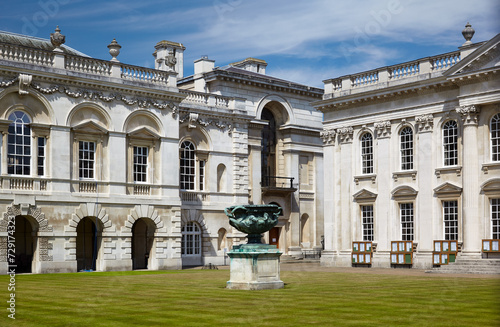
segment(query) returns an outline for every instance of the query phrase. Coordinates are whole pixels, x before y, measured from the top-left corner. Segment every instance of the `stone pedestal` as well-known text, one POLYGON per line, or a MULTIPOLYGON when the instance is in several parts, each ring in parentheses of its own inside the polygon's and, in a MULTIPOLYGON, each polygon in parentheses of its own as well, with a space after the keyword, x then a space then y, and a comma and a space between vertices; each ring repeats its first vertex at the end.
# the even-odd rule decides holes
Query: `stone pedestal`
POLYGON ((233 289, 250 290, 273 289, 284 288, 284 283, 280 279, 280 264, 279 259, 282 253, 277 249, 275 245, 259 244, 245 244, 241 245, 235 246, 228 254, 230 261, 230 279, 227 283, 227 289, 233 289))

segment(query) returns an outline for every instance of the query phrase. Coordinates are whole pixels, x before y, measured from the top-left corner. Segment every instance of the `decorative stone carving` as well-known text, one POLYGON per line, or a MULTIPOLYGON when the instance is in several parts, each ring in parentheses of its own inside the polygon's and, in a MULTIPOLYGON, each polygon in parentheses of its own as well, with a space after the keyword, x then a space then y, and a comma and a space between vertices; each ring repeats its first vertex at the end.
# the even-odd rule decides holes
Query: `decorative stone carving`
POLYGON ((336 131, 333 129, 330 129, 326 130, 322 130, 324 131, 320 132, 320 136, 322 139, 324 144, 331 145, 333 145, 335 142, 336 131))
POLYGON ((391 122, 387 120, 388 121, 376 122, 374 125, 375 130, 378 138, 383 138, 390 137, 391 133, 391 122))
POLYGON ((188 121, 188 127, 189 129, 196 128, 196 124, 206 127, 211 125, 216 127, 222 131, 223 131, 227 130, 228 134, 232 136, 233 127, 231 123, 219 121, 217 120, 205 120, 201 118, 199 114, 195 113, 190 113, 183 116, 183 117, 179 119, 179 123, 181 124, 187 121, 188 121))
POLYGON ((6 232, 8 224, 9 217, 14 217, 22 215, 27 215, 33 217, 37 221, 38 225, 38 231, 50 232, 54 229, 48 225, 48 221, 45 217, 44 213, 42 213, 40 209, 35 206, 22 204, 18 205, 14 205, 7 207, 7 212, 4 213, 3 218, 0 222, 0 232, 6 232))
POLYGON ((52 44, 55 47, 54 51, 62 52, 62 50, 60 48, 61 45, 65 43, 65 36, 60 33, 61 29, 60 31, 59 26, 57 26, 55 30, 55 33, 51 33, 50 36, 50 40, 52 44))
POLYGON ((167 56, 165 58, 165 63, 171 70, 175 70, 174 69, 175 64, 176 66, 177 60, 173 51, 171 50, 167 56))
POLYGON ((471 105, 469 106, 463 106, 456 108, 456 112, 460 115, 464 123, 464 125, 477 125, 478 123, 478 118, 480 111, 480 107, 475 105, 471 105))
POLYGON ((15 82, 18 78, 19 77, 16 77, 11 80, 9 81, 4 81, 0 82, 0 87, 8 87, 14 84, 15 82))
POLYGON ((40 261, 53 261, 53 256, 49 255, 49 250, 52 250, 53 246, 49 241, 48 237, 41 237, 38 239, 39 255, 40 261))
POLYGON ((198 119, 198 114, 194 113, 191 113, 189 114, 188 129, 196 128, 196 125, 195 125, 198 119))
POLYGON ((19 78, 18 76, 19 82, 19 94, 22 95, 29 94, 28 89, 32 81, 32 75, 23 74, 19 74, 19 78))
POLYGON ((121 47, 122 46, 118 44, 115 38, 114 38, 111 43, 107 46, 109 50, 109 52, 112 57, 113 58, 109 61, 118 62, 119 62, 116 57, 119 55, 121 47))
POLYGON ((338 133, 340 137, 340 141, 345 143, 346 142, 351 142, 353 138, 353 131, 354 133, 353 127, 343 127, 338 129, 337 128, 337 133, 338 133))
POLYGON ((432 114, 429 114, 425 115, 417 116, 415 119, 418 129, 419 132, 431 132, 433 128, 433 116, 432 114))

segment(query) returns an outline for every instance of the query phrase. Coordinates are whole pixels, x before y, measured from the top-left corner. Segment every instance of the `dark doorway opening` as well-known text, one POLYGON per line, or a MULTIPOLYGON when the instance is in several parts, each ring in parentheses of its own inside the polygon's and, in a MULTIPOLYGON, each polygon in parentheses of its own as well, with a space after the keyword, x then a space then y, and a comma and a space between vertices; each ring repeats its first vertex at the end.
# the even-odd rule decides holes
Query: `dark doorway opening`
POLYGON ((155 226, 151 223, 150 223, 144 218, 136 220, 132 228, 132 253, 133 269, 148 269, 148 265, 150 257, 153 244, 155 226))
POLYGON ((14 234, 15 246, 15 264, 17 265, 16 270, 17 273, 31 273, 32 271, 33 258, 35 247, 35 239, 32 226, 28 219, 22 216, 17 216, 15 219, 15 230, 14 234))
POLYGON ((100 243, 100 237, 102 229, 99 232, 92 218, 88 217, 84 217, 79 223, 77 227, 76 253, 77 265, 77 271, 95 271, 100 243))

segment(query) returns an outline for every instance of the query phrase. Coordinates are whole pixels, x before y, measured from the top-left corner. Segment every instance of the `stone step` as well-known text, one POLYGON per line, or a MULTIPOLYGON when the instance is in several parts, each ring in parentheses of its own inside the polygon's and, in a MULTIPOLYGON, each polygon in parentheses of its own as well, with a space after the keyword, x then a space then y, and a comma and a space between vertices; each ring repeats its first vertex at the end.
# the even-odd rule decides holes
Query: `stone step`
POLYGON ((432 273, 454 273, 477 274, 500 274, 500 259, 486 259, 464 258, 458 257, 456 262, 443 265, 439 267, 435 267, 430 270, 426 271, 432 273))

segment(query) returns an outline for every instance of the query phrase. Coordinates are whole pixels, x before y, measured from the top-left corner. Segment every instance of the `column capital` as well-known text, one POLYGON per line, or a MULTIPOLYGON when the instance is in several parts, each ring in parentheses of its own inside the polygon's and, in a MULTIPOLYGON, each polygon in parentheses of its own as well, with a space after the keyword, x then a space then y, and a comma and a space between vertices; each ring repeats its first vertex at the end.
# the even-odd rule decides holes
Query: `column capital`
POLYGON ((480 111, 480 107, 477 105, 470 105, 468 106, 462 106, 458 107, 455 109, 457 113, 461 116, 462 120, 464 123, 464 125, 477 125, 478 123, 478 119, 480 111))
POLYGON ((354 130, 353 127, 341 127, 336 131, 340 138, 340 142, 344 143, 348 143, 352 142, 353 134, 354 130))
POLYGON ((335 144, 335 140, 336 132, 334 129, 326 129, 320 132, 320 136, 322 139, 324 144, 327 145, 333 145, 335 144))
POLYGON ((431 114, 423 114, 425 115, 417 116, 415 119, 416 122, 418 127, 418 132, 422 133, 425 132, 432 132, 433 128, 433 115, 431 114))

